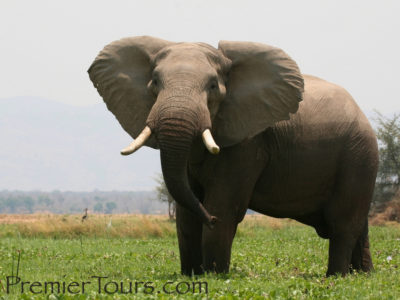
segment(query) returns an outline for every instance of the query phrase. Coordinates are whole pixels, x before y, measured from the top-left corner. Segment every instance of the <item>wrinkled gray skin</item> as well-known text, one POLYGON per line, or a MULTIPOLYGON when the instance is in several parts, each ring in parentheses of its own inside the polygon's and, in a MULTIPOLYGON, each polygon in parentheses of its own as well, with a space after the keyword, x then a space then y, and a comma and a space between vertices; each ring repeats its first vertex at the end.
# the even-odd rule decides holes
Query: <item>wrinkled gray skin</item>
POLYGON ((269 216, 291 218, 314 227, 319 236, 330 240, 329 251, 328 275, 339 273, 344 275, 352 269, 368 271, 373 268, 369 249, 367 217, 374 186, 378 162, 376 136, 366 118, 352 98, 343 88, 318 78, 301 74, 295 62, 280 49, 261 44, 246 42, 220 42, 218 49, 199 43, 174 43, 150 37, 134 37, 113 42, 102 50, 88 71, 91 79, 110 110, 129 134, 135 138, 147 124, 153 133, 145 145, 160 149, 163 174, 168 189, 177 202, 177 224, 182 274, 200 274, 205 271, 228 272, 229 268, 232 242, 238 225, 242 220, 248 208, 269 216), (200 138, 202 132, 207 128, 211 129, 216 142, 221 148, 220 155, 211 155, 206 149, 200 138))

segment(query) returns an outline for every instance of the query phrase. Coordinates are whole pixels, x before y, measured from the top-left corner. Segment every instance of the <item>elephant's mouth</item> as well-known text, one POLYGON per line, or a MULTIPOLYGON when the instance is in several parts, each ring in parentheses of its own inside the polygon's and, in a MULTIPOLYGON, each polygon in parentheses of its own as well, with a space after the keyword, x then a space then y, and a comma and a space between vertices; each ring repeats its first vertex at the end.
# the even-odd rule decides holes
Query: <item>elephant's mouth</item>
MULTIPOLYGON (((129 155, 133 153, 143 146, 146 141, 148 140, 152 133, 152 131, 149 126, 146 126, 143 130, 133 142, 129 145, 121 150, 121 155, 129 155)), ((215 142, 210 130, 208 129, 207 129, 203 131, 202 136, 203 143, 211 154, 219 154, 220 149, 219 147, 215 142)))

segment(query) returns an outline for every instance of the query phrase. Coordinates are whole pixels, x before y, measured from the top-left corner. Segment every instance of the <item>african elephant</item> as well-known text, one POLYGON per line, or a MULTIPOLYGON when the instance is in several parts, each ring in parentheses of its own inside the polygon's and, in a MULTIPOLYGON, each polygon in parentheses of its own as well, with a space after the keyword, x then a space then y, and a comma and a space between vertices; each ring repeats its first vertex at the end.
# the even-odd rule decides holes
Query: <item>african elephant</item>
POLYGON ((120 152, 125 155, 132 153, 144 145, 160 149, 162 171, 167 188, 178 204, 176 220, 182 273, 188 275, 210 272, 229 272, 231 248, 238 224, 242 221, 248 208, 260 213, 280 218, 291 218, 315 228, 319 236, 329 240, 329 258, 327 275, 348 273, 352 269, 368 271, 373 268, 369 248, 367 219, 377 171, 378 157, 376 137, 367 119, 352 98, 343 88, 316 77, 301 74, 296 63, 281 49, 259 43, 220 41, 218 49, 203 43, 176 43, 145 36, 126 38, 110 43, 98 55, 88 71, 90 78, 110 110, 122 126, 135 140, 120 152))

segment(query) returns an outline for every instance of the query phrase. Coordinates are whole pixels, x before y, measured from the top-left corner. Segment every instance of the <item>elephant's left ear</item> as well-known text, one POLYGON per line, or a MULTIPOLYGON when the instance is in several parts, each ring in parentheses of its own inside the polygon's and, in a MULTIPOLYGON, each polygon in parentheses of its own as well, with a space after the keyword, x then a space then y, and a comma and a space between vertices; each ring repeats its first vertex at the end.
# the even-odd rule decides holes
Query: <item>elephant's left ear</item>
POLYGON ((299 103, 302 99, 304 85, 303 78, 297 65, 285 52, 277 48, 259 43, 220 41, 219 49, 232 63, 228 76, 226 98, 222 101, 213 125, 213 129, 217 142, 221 146, 229 146, 256 135, 279 121, 289 119, 289 113, 295 113, 298 109, 299 103))

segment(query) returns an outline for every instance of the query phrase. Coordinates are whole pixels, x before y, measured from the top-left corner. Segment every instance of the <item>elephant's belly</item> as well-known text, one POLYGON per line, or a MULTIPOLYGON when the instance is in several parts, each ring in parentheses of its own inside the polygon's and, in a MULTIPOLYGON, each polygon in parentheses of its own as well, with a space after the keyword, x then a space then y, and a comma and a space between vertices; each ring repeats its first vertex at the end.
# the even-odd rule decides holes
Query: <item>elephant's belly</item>
POLYGON ((256 185, 249 204, 249 208, 260 213, 275 217, 294 218, 314 213, 321 210, 326 202, 330 201, 333 192, 334 178, 334 173, 331 167, 331 172, 326 169, 303 168, 301 165, 296 168, 294 168, 288 172, 284 172, 285 168, 281 168, 274 170, 266 170, 259 179, 256 185))
POLYGON ((329 197, 325 195, 315 195, 311 197, 303 198, 291 197, 287 197, 284 199, 280 198, 275 195, 268 195, 263 193, 255 192, 252 197, 250 201, 249 208, 259 213, 278 218, 294 218, 315 213, 316 212, 321 210, 323 206, 323 203, 329 199, 329 197))

